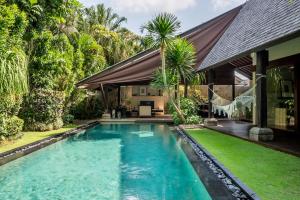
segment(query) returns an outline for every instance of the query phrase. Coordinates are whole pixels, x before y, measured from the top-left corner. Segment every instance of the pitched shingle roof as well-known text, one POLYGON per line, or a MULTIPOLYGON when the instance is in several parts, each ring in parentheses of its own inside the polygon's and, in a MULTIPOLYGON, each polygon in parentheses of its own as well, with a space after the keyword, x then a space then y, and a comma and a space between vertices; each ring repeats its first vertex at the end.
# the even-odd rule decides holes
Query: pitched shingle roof
POLYGON ((238 56, 245 55, 250 53, 263 47, 266 48, 274 42, 280 39, 293 35, 298 35, 300 32, 300 0, 248 0, 235 19, 200 65, 198 70, 202 70, 211 67, 215 67, 223 64, 238 56))

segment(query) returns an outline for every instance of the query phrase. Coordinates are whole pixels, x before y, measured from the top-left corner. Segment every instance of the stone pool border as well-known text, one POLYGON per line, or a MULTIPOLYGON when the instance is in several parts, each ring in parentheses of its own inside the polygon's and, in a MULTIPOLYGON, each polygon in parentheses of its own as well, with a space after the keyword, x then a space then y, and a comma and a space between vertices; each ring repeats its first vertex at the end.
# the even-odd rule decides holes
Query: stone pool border
POLYGON ((65 132, 54 135, 23 146, 1 153, 0 154, 0 166, 12 161, 29 154, 45 147, 57 142, 66 138, 74 135, 80 132, 97 125, 100 124, 98 121, 95 121, 90 123, 82 125, 78 127, 65 132))
POLYGON ((189 143, 196 154, 203 162, 205 162, 208 167, 223 183, 226 187, 236 199, 243 200, 249 199, 250 200, 260 200, 260 198, 250 189, 245 185, 224 166, 201 145, 190 136, 188 134, 184 128, 176 125, 175 129, 178 134, 185 142, 189 143))

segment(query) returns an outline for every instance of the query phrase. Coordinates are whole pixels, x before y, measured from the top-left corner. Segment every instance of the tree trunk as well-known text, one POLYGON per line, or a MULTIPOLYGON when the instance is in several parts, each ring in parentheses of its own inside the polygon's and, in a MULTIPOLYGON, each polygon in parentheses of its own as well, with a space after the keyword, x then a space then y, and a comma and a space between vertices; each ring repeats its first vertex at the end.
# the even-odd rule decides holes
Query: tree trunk
POLYGON ((173 105, 180 118, 183 122, 185 122, 185 118, 180 109, 176 104, 171 95, 171 92, 167 84, 166 74, 166 70, 165 66, 166 68, 165 53, 165 45, 163 44, 161 45, 160 54, 161 52, 162 70, 163 76, 164 88, 167 89, 169 98, 170 98, 171 102, 173 105))
POLYGON ((174 107, 180 118, 183 123, 185 122, 185 118, 180 108, 178 108, 178 107, 175 102, 175 101, 172 96, 171 93, 170 89, 168 87, 167 92, 168 90, 168 95, 172 104, 174 107))
POLYGON ((180 75, 178 72, 177 77, 177 95, 178 93, 177 102, 178 107, 181 111, 180 98, 180 93, 179 89, 180 85, 180 75))
POLYGON ((165 47, 163 44, 161 47, 161 58, 162 64, 161 68, 162 66, 163 80, 164 85, 165 89, 167 87, 166 72, 166 68, 165 64, 166 66, 165 55, 165 47))

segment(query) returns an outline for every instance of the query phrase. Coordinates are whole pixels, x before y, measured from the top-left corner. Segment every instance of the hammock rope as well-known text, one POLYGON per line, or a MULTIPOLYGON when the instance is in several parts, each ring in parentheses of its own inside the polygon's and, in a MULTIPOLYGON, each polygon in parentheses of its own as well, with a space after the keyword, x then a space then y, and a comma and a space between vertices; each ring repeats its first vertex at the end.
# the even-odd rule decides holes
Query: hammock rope
POLYGON ((233 113, 238 110, 242 108, 247 108, 250 110, 254 104, 255 102, 255 97, 254 93, 256 86, 256 84, 243 93, 236 97, 235 98, 233 101, 228 100, 222 97, 209 88, 209 89, 213 94, 212 100, 211 100, 213 112, 220 115, 220 114, 222 111, 228 115, 228 118, 232 118, 233 113))
POLYGON ((222 111, 225 112, 228 116, 228 118, 232 118, 233 113, 238 110, 243 109, 247 109, 246 108, 250 110, 254 105, 255 107, 256 100, 255 102, 256 97, 255 93, 255 89, 259 80, 267 77, 265 76, 267 75, 256 73, 256 78, 255 85, 243 93, 236 97, 235 97, 234 101, 231 101, 224 98, 220 96, 212 90, 208 87, 210 91, 212 91, 213 95, 212 100, 211 100, 213 108, 212 107, 214 114, 218 113, 219 115, 222 111))

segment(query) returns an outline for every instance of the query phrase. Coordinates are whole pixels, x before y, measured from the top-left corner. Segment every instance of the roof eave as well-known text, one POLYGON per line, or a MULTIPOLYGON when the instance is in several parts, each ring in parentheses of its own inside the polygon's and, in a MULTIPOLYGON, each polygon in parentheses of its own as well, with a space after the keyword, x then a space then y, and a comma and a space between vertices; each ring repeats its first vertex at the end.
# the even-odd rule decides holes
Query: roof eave
POLYGON ((201 69, 201 64, 200 67, 195 71, 200 72, 207 71, 208 70, 223 66, 223 65, 227 64, 232 61, 241 57, 249 55, 254 52, 257 52, 271 47, 278 44, 282 43, 300 36, 300 30, 298 30, 294 32, 284 36, 277 39, 261 45, 255 48, 250 49, 246 51, 236 55, 230 58, 224 60, 220 62, 209 66, 203 67, 201 69))

